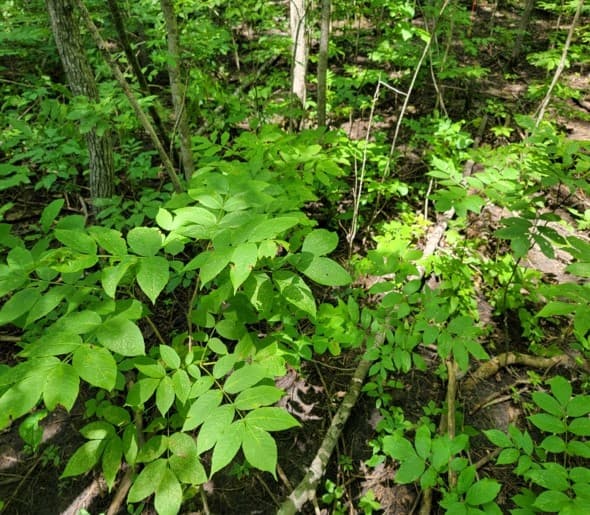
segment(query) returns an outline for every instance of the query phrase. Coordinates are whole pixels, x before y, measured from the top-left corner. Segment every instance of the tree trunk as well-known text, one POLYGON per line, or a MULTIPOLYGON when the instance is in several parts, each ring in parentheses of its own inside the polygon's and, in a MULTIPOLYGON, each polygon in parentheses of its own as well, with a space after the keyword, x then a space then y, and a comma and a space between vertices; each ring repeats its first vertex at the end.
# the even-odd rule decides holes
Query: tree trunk
POLYGON ((320 38, 317 73, 317 106, 318 126, 323 128, 326 124, 326 109, 327 87, 327 71, 329 43, 330 18, 331 8, 331 0, 321 0, 321 19, 320 38))
POLYGON ((178 29, 172 0, 160 0, 161 8, 163 13, 167 31, 168 51, 168 70, 172 97, 175 113, 175 120, 180 139, 180 150, 182 163, 185 177, 187 181, 191 178, 194 171, 194 163, 192 153, 190 133, 185 107, 185 89, 182 80, 178 29))
POLYGON ((306 74, 308 53, 306 35, 306 0, 290 0, 290 28, 293 47, 292 82, 292 93, 295 99, 297 99, 303 109, 305 105, 306 97, 306 84, 305 80, 306 74))
POLYGON ((522 16, 521 16, 511 57, 511 64, 515 65, 519 59, 521 54, 523 45, 524 37, 527 31, 530 22, 535 0, 526 0, 522 16))
MULTIPOLYGON (((98 91, 92 70, 83 47, 77 18, 72 0, 46 0, 47 8, 56 45, 68 82, 70 90, 74 96, 86 96, 91 103, 98 103, 98 91)), ((85 135, 89 158, 89 169, 90 175, 89 182, 91 199, 94 203, 97 199, 113 197, 114 189, 114 164, 112 144, 109 130, 100 135, 95 128, 85 135)))

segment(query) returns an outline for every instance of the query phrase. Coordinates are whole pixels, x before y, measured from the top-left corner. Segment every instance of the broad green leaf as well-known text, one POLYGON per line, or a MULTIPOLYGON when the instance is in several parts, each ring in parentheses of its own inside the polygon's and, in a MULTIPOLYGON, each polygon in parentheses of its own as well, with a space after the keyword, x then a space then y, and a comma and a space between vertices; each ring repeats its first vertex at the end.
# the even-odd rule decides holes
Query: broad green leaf
POLYGON ((105 250, 110 254, 114 256, 123 256, 127 254, 127 245, 120 232, 110 228, 99 226, 93 226, 88 229, 89 234, 95 239, 99 246, 105 250))
POLYGON ((80 433, 87 439, 92 440, 105 440, 109 438, 115 434, 115 429, 113 425, 107 422, 99 420, 99 421, 90 422, 80 429, 80 433))
POLYGON ((559 315, 565 315, 570 313, 575 310, 575 304, 559 301, 551 301, 535 316, 540 317, 549 317, 559 315))
POLYGON ((159 346, 160 356, 168 368, 174 369, 178 369, 181 365, 181 361, 179 356, 177 352, 171 347, 163 344, 159 346))
POLYGON ((544 449, 548 452, 557 453, 563 453, 566 449, 566 445, 563 439, 555 435, 552 435, 547 437, 541 442, 540 447, 544 449))
POLYGON ((41 215, 40 220, 41 227, 43 232, 47 233, 51 227, 52 224, 58 215, 65 202, 64 199, 56 199, 49 203, 44 209, 41 215))
POLYGON ((299 309, 308 314, 314 319, 316 315, 316 306, 314 296, 310 289, 300 277, 290 271, 280 270, 273 274, 273 279, 277 285, 283 297, 290 303, 299 309))
POLYGON ((110 391, 114 388, 116 382, 117 366, 116 362, 112 355, 107 349, 88 344, 77 347, 73 354, 72 364, 79 377, 86 381, 91 385, 110 391))
POLYGON ((119 284, 131 266, 135 264, 138 258, 134 256, 126 256, 121 262, 114 266, 104 268, 101 273, 101 283, 106 294, 111 298, 115 298, 116 290, 119 284))
POLYGON ((577 262, 570 264, 566 267, 566 271, 571 274, 581 277, 590 278, 590 262, 577 262))
POLYGON ((238 452, 242 443, 244 432, 244 425, 242 421, 235 421, 225 429, 214 448, 212 455, 210 477, 231 462, 238 452))
POLYGON ((54 233, 56 238, 67 247, 83 254, 96 254, 97 250, 96 244, 93 238, 92 238, 87 234, 78 230, 55 229, 54 233))
POLYGON ((41 396, 45 382, 46 377, 42 370, 38 373, 29 375, 3 392, 0 398, 0 429, 4 429, 14 420, 29 412, 37 403, 41 396))
POLYGON ((508 435, 502 431, 495 429, 488 430, 483 431, 485 435, 492 443, 498 447, 502 448, 511 447, 513 444, 508 435))
POLYGON ((197 447, 193 438, 185 433, 175 433, 170 436, 169 443, 170 450, 173 454, 168 459, 170 467, 180 481, 184 483, 196 485, 202 484, 207 481, 207 477, 206 472, 198 457, 197 447))
POLYGON ((508 447, 503 449, 496 460, 496 464, 500 465, 504 465, 514 463, 519 460, 520 455, 520 451, 517 449, 512 447, 508 447))
POLYGON ((424 460, 416 455, 415 455, 403 461, 401 461, 399 469, 395 473, 394 479, 397 483, 406 484, 414 482, 422 475, 425 470, 425 464, 424 460))
POLYGON ((146 465, 134 481, 127 496, 127 501, 131 503, 139 502, 152 494, 159 485, 167 469, 167 464, 165 459, 158 459, 146 465))
POLYGON ((565 423, 560 419, 552 415, 543 413, 530 416, 528 418, 534 425, 543 431, 550 433, 560 434, 566 431, 565 423))
POLYGON ((115 482, 117 474, 120 468, 123 454, 123 444, 121 439, 116 434, 107 441, 102 457, 102 466, 103 474, 109 490, 112 488, 115 482))
POLYGON ((189 377, 185 370, 181 369, 177 369, 173 374, 172 379, 174 390, 176 397, 181 401, 179 402, 185 403, 189 397, 190 392, 192 384, 189 377))
POLYGON ((28 312, 41 297, 40 289, 36 288, 27 288, 17 292, 6 301, 0 310, 0 326, 1 326, 14 321, 24 314, 28 312))
POLYGON ((299 426, 301 425, 292 415, 282 408, 276 407, 261 407, 251 411, 246 415, 244 419, 250 427, 257 427, 266 431, 279 431, 288 429, 299 426))
POLYGON ((257 263, 258 257, 258 249, 256 243, 242 243, 236 247, 231 258, 232 265, 230 268, 230 279, 235 293, 248 277, 257 263))
POLYGON ((495 480, 484 478, 471 486, 467 492, 465 500, 469 505, 475 506, 485 504, 494 500, 501 489, 501 484, 495 480))
POLYGON ((123 434, 122 441, 123 447, 123 451, 125 458, 126 462, 130 465, 134 465, 137 457, 139 448, 138 433, 136 426, 134 424, 130 424, 125 427, 123 434))
POLYGON ((567 477, 567 471, 563 468, 557 469, 554 467, 546 469, 542 469, 529 471, 528 477, 535 483, 545 489, 565 492, 569 487, 569 483, 567 477))
POLYGON ((64 274, 74 274, 93 267, 98 261, 96 254, 79 254, 65 248, 59 248, 49 252, 46 256, 48 262, 51 269, 64 274))
POLYGON ((95 311, 87 310, 72 312, 61 318, 56 324, 59 329, 65 332, 74 332, 79 335, 86 334, 96 329, 102 322, 102 318, 95 311))
POLYGON ((434 468, 438 470, 442 470, 447 464, 451 456, 451 451, 450 446, 446 438, 438 437, 432 440, 432 453, 431 462, 434 468))
POLYGON ((211 388, 214 383, 214 378, 210 376, 201 376, 192 384, 189 396, 190 399, 202 396, 205 392, 211 388))
POLYGON ((207 283, 217 277, 230 262, 234 248, 228 247, 224 247, 202 254, 206 256, 204 263, 200 267, 200 278, 203 284, 207 283))
POLYGON ((276 478, 277 450, 276 443, 270 434, 266 431, 257 426, 251 426, 246 420, 242 445, 242 449, 249 464, 263 471, 268 471, 276 478))
POLYGON ((177 477, 170 469, 166 468, 160 482, 155 491, 155 499, 154 504, 156 511, 159 515, 176 515, 180 510, 182 502, 182 489, 177 477))
POLYGON ((429 429, 427 425, 422 425, 416 430, 415 440, 414 444, 416 449, 417 454, 422 458, 426 460, 430 456, 431 442, 431 434, 429 429))
POLYGON ((165 258, 158 256, 149 256, 140 259, 139 268, 136 279, 139 285, 142 290, 154 304, 157 298, 168 282, 169 276, 169 267, 168 262, 165 258))
POLYGON ((240 368, 234 371, 224 383, 224 390, 226 393, 235 394, 255 385, 268 376, 265 368, 256 363, 247 363, 240 368))
POLYGON ((131 321, 119 316, 106 320, 96 331, 96 335, 100 344, 110 350, 124 356, 139 356, 145 354, 145 345, 143 336, 137 325, 131 321))
POLYGON ((62 301, 66 294, 66 289, 61 287, 54 287, 50 289, 33 305, 28 314, 25 323, 25 328, 34 322, 44 317, 53 311, 62 301))
POLYGON ((166 370, 161 362, 153 358, 146 356, 140 356, 133 360, 135 367, 144 375, 151 378, 158 379, 162 379, 166 374, 166 370))
POLYGON ((221 402, 223 393, 219 390, 209 390, 199 397, 191 406, 188 411, 187 416, 182 429, 184 431, 189 431, 198 427, 221 402))
POLYGON ((309 233, 305 238, 302 247, 302 252, 308 252, 316 256, 321 256, 326 255, 333 251, 338 246, 338 238, 337 234, 324 229, 317 229, 309 233))
POLYGON ((64 478, 83 474, 87 472, 97 465, 102 454, 105 444, 104 440, 90 440, 76 450, 69 460, 60 478, 64 478))
POLYGON ((209 413, 202 426, 199 432, 199 436, 197 440, 197 449, 199 455, 211 449, 218 441, 222 436, 224 431, 233 421, 235 413, 234 407, 228 404, 219 406, 209 413))
POLYGON ((268 219, 261 222, 253 228, 248 237, 248 242, 260 242, 264 240, 269 240, 274 239, 282 233, 298 224, 301 220, 298 218, 285 216, 287 217, 279 217, 272 219, 268 219))
POLYGON ((590 418, 584 417, 574 419, 568 426, 568 431, 578 436, 590 436, 590 418))
POLYGON ((169 376, 164 376, 156 390, 156 406, 163 417, 168 413, 174 401, 175 397, 174 387, 172 380, 169 376))
POLYGON ((168 450, 168 437, 161 434, 157 434, 150 438, 139 450, 137 457, 137 462, 144 463, 150 463, 157 459, 168 450))
POLYGON ((47 408, 52 412, 59 405, 63 406, 67 411, 71 410, 78 396, 79 390, 79 376, 71 365, 66 363, 60 362, 48 373, 43 391, 43 399, 47 408))
POLYGON ((560 512, 561 509, 568 504, 570 500, 568 496, 564 492, 548 490, 550 491, 544 491, 539 494, 532 506, 544 512, 560 512))
POLYGON ((589 413, 590 413, 590 396, 586 395, 577 395, 571 399, 567 406, 566 412, 569 417, 580 417, 589 413))
POLYGON ((391 457, 401 462, 417 456, 415 449, 409 440, 398 434, 388 435, 384 437, 382 447, 384 452, 391 457))
POLYGON ((560 404, 554 397, 550 395, 545 392, 533 392, 532 397, 533 401, 542 409, 546 412, 557 417, 562 417, 564 414, 565 406, 560 404))
POLYGON ((106 421, 115 426, 120 427, 125 426, 131 422, 131 418, 128 410, 124 408, 117 405, 111 404, 102 403, 98 411, 100 416, 106 421))
POLYGON ((271 405, 279 401, 284 394, 282 390, 274 386, 268 385, 261 385, 252 387, 240 392, 234 401, 235 408, 239 410, 250 410, 264 406, 271 405))
POLYGON ((552 393, 562 406, 565 406, 569 402, 572 395, 572 386, 568 380, 561 376, 556 376, 547 381, 551 388, 552 393))
POLYGON ((331 286, 343 286, 351 283, 351 278, 348 272, 340 265, 331 259, 330 258, 314 256, 310 263, 306 266, 298 269, 305 275, 317 283, 322 285, 331 286))
POLYGON ((152 396, 160 383, 160 379, 147 377, 149 378, 143 378, 134 383, 129 390, 126 402, 127 405, 137 407, 143 406, 152 396))
POLYGON ((568 455, 575 456, 579 456, 585 458, 590 458, 590 442, 582 442, 578 440, 573 440, 568 443, 566 447, 566 451, 568 455))
POLYGON ((127 242, 132 251, 141 256, 154 256, 162 248, 162 233, 156 228, 140 227, 132 228, 127 235, 127 242))

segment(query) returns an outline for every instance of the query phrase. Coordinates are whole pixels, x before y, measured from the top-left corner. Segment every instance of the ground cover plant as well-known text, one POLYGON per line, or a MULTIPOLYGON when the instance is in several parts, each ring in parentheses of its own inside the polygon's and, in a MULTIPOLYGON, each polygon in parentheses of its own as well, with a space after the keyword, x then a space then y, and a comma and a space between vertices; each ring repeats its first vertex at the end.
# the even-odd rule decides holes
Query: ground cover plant
POLYGON ((451 513, 584 513, 590 510, 590 364, 590 133, 588 61, 588 11, 582 2, 481 3, 382 1, 217 2, 37 0, 1 6, 4 27, 0 60, 0 508, 3 513, 451 513))

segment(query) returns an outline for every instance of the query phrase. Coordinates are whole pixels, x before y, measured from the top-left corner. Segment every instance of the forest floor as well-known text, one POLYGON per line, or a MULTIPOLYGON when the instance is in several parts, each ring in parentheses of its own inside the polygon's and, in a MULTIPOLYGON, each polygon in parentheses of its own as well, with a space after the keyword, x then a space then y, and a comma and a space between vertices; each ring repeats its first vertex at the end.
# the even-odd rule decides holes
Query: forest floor
MULTIPOLYGON (((280 480, 276 482, 267 474, 238 467, 219 473, 205 488, 209 512, 213 514, 274 514, 278 506, 303 477, 321 442, 340 401, 350 387, 350 380, 358 361, 358 353, 348 353, 337 358, 324 356, 315 361, 306 362, 300 372, 291 369, 281 385, 286 391, 288 407, 302 422, 302 428, 275 434, 279 445, 280 480)), ((71 413, 57 410, 44 421, 44 442, 39 452, 34 453, 24 448, 15 427, 0 433, 0 498, 7 504, 3 513, 18 515, 74 515, 81 506, 89 506, 90 513, 97 514, 107 509, 112 496, 97 475, 59 481, 59 471, 82 440, 76 429, 83 424, 83 398, 71 413)), ((342 502, 357 507, 359 497, 371 489, 382 508, 381 513, 405 515, 416 512, 421 500, 415 487, 395 485, 392 480, 396 468, 390 464, 372 469, 363 464, 372 455, 368 443, 376 436, 375 427, 380 417, 372 399, 361 395, 345 427, 325 477, 345 487, 342 502)), ((530 386, 527 366, 498 367, 476 387, 460 388, 458 398, 466 417, 464 423, 479 429, 492 428, 504 429, 523 418, 522 400, 530 386)), ((475 111, 489 100, 497 100, 516 112, 523 112, 523 96, 532 75, 540 73, 524 62, 510 69, 511 79, 505 79, 507 62, 500 48, 491 47, 481 54, 490 73, 466 99, 454 92, 449 98, 447 108, 451 117, 469 119, 470 113, 463 112, 466 104, 475 111)), ((404 387, 391 392, 395 403, 404 413, 407 420, 416 421, 423 415, 423 408, 432 401, 440 406, 444 400, 445 387, 434 372, 414 372, 398 377, 404 387)), ((569 70, 563 80, 581 92, 582 101, 560 100, 552 112, 573 139, 590 141, 590 78, 581 70, 569 70)), ((523 339, 517 316, 495 317, 482 295, 479 318, 492 329, 484 346, 497 352, 526 352, 529 346, 523 339)), ((569 279, 564 271, 566 263, 559 254, 551 260, 534 248, 529 254, 527 265, 540 271, 551 281, 561 282, 569 279)), ((500 506, 509 507, 509 498, 519 490, 506 468, 495 466, 491 460, 480 469, 485 475, 499 479, 504 485, 498 500, 500 506)), ((493 232, 501 214, 492 208, 488 216, 477 221, 472 230, 481 233, 493 232)), ((470 457, 472 461, 485 460, 492 448, 484 438, 475 438, 470 457)), ((412 110, 419 114, 430 102, 434 92, 416 91, 412 110)), ((358 119, 343 127, 353 135, 364 139, 367 121, 358 119)), ((333 513, 321 500, 323 484, 318 492, 317 508, 307 505, 306 513, 333 513)), ((514 24, 518 13, 501 11, 494 13, 500 23, 514 24)), ((558 372, 574 379, 578 372, 565 363, 556 368, 558 372)), ((483 27, 492 15, 484 3, 477 12, 483 27)), ((435 370, 436 352, 423 347, 423 357, 435 370)), ((535 30, 540 34, 549 21, 538 17, 535 30)), ((572 197, 579 204, 590 210, 590 199, 572 197)), ((0 361, 9 363, 13 358, 2 351, 0 361)), ((201 514, 198 497, 192 510, 201 514)), ((555 339, 560 339, 560 327, 554 327, 555 339)), ((390 120, 394 123, 396 114, 392 109, 390 120)), ((344 512, 352 514, 357 512, 351 507, 344 512)), ((536 370, 541 376, 548 371, 536 370)), ((444 237, 439 244, 444 247, 444 237)))

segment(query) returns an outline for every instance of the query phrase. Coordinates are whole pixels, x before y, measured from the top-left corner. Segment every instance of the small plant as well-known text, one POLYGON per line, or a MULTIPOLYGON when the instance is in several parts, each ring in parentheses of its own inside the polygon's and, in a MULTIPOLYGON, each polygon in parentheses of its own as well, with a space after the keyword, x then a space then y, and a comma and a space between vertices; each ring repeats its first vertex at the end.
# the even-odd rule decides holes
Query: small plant
POLYGON ((344 515, 346 512, 345 506, 342 500, 344 496, 345 492, 344 488, 335 484, 334 482, 329 479, 325 481, 325 492, 322 496, 321 499, 323 503, 331 507, 331 513, 338 515, 344 515))

